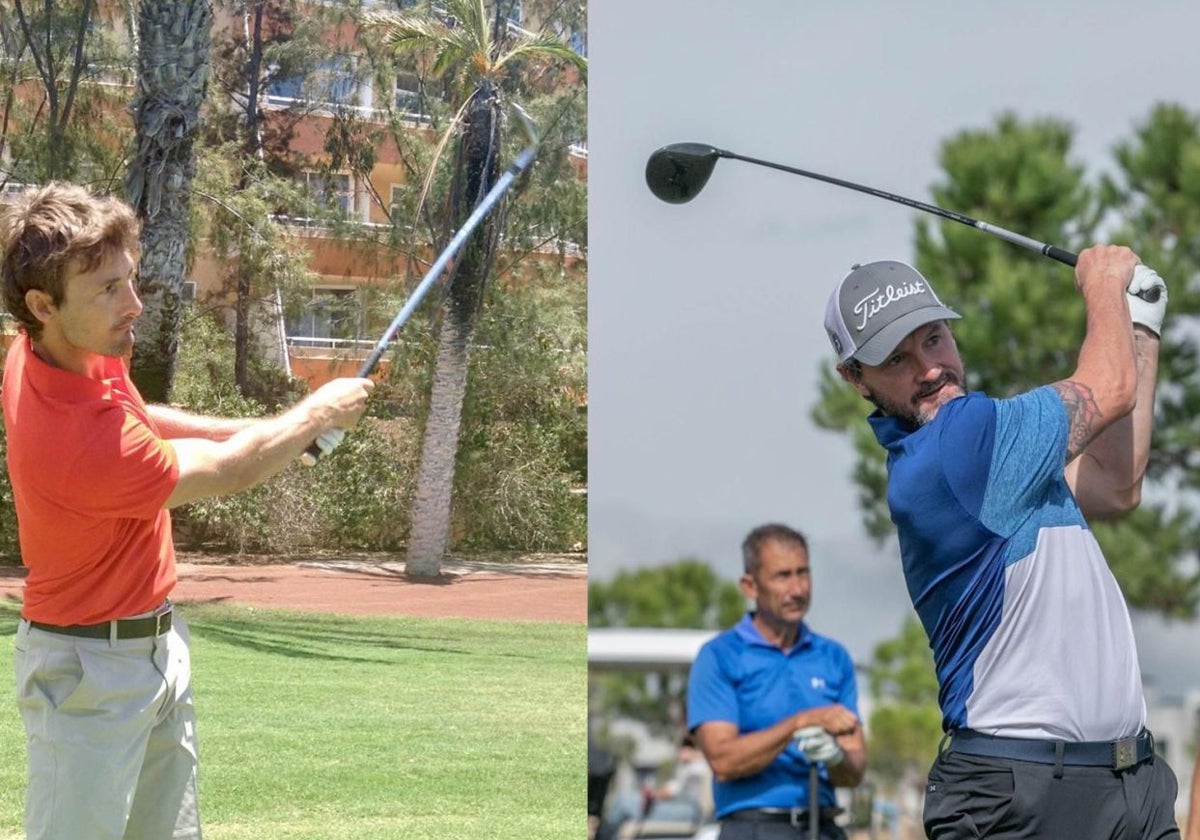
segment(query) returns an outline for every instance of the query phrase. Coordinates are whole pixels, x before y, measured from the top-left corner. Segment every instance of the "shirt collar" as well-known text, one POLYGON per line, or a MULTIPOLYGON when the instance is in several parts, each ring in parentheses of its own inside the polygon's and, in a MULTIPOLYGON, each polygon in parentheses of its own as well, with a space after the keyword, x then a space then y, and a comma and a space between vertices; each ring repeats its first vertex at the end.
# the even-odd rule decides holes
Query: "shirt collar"
MULTIPOLYGON (((742 640, 751 645, 766 647, 776 650, 780 650, 779 646, 765 639, 753 621, 755 611, 748 611, 733 629, 742 640)), ((812 642, 812 633, 805 622, 801 621, 796 643, 785 652, 789 653, 809 646, 812 642)))
POLYGON ((37 390, 47 397, 63 402, 78 403, 111 398, 114 383, 119 382, 125 378, 123 362, 117 358, 104 358, 102 367, 105 378, 95 379, 56 367, 47 363, 34 352, 28 334, 22 332, 14 341, 23 344, 26 374, 37 390))
POLYGON ((867 420, 879 443, 885 448, 890 450, 902 442, 910 435, 926 428, 938 422, 946 414, 945 409, 957 400, 965 400, 971 395, 965 393, 954 398, 942 406, 931 423, 921 426, 915 425, 905 420, 884 414, 881 410, 877 409, 867 416, 867 420))
POLYGON ((877 409, 868 416, 867 420, 878 441, 885 449, 889 449, 893 446, 901 442, 918 428, 909 422, 893 416, 886 415, 877 409))

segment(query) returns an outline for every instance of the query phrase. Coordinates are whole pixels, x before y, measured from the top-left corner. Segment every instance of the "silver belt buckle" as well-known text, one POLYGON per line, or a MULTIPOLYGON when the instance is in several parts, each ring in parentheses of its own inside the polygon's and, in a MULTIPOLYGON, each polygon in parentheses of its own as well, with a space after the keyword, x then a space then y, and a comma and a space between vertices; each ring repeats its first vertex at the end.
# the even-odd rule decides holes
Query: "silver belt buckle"
POLYGON ((794 805, 790 810, 790 825, 794 828, 805 828, 806 826, 802 823, 801 818, 805 811, 806 810, 794 805))
POLYGON ((1134 766, 1137 762, 1137 738, 1131 737, 1112 742, 1113 766, 1114 770, 1121 771, 1134 766))
POLYGON ((169 630, 172 624, 172 610, 168 609, 163 612, 155 616, 155 635, 160 636, 168 630, 169 630))

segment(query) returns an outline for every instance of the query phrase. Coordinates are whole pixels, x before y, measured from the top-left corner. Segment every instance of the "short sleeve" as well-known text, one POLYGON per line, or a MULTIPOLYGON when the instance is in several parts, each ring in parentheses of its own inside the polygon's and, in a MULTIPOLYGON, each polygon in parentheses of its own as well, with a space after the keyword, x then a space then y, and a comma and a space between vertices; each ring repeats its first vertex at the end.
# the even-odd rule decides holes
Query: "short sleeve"
POLYGON ((716 639, 703 645, 690 669, 687 694, 687 714, 689 731, 693 731, 702 724, 714 721, 726 721, 737 725, 739 721, 737 695, 732 680, 723 667, 716 649, 716 639))
POLYGON ((1058 394, 1050 387, 1046 386, 1010 399, 996 400, 996 424, 991 467, 980 517, 983 523, 997 533, 1008 534, 1047 493, 1053 484, 1063 481, 1068 435, 1066 411, 1058 394))
POLYGON ((93 432, 82 449, 77 451, 65 477, 67 485, 62 504, 89 515, 110 518, 150 519, 158 515, 178 482, 179 468, 173 448, 154 433, 141 419, 118 404, 108 403, 98 409, 93 421, 93 432))

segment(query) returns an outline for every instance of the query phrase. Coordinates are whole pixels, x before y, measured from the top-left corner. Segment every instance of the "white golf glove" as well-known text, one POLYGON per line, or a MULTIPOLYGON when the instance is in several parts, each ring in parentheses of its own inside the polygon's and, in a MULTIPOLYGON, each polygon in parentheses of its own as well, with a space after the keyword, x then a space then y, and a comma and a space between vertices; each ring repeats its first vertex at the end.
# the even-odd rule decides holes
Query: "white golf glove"
POLYGON ((345 436, 345 431, 340 428, 333 428, 323 433, 316 439, 316 443, 323 455, 327 455, 341 443, 345 436))
POLYGON ((1135 268, 1132 279, 1127 290, 1127 297, 1132 323, 1142 325, 1153 331, 1156 336, 1161 336, 1161 329, 1164 318, 1168 295, 1165 283, 1155 271, 1147 266, 1139 264, 1135 268), (1159 291, 1158 299, 1153 302, 1148 302, 1136 294, 1156 287, 1159 291))
POLYGON ((830 767, 841 763, 845 757, 844 752, 838 744, 835 738, 822 727, 817 726, 799 728, 794 734, 798 749, 802 752, 810 763, 823 763, 830 767))

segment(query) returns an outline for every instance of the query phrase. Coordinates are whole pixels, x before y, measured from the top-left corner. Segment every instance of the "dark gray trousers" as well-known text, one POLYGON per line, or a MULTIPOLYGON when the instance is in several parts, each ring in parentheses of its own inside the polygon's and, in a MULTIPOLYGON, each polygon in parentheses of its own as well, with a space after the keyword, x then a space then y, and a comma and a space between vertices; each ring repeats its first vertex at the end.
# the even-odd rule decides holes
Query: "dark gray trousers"
POLYGON ((1121 772, 1095 767, 1064 766, 1058 779, 1053 765, 994 758, 984 758, 949 751, 936 758, 928 777, 924 813, 925 833, 932 840, 957 840, 969 838, 1060 840, 1064 838, 1083 838, 1087 840, 1164 840, 1181 837, 1173 812, 1179 783, 1168 764, 1158 756, 1121 772))

